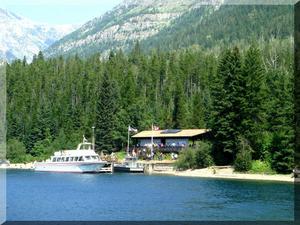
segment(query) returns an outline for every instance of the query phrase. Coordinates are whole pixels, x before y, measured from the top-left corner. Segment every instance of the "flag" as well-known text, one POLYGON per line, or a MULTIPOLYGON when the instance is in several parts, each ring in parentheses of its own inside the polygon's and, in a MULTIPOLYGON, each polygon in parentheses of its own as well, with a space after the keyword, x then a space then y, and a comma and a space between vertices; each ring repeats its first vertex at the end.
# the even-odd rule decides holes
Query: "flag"
POLYGON ((89 142, 88 141, 85 137, 85 135, 83 135, 83 143, 89 142))
POLYGON ((160 128, 156 126, 154 126, 153 129, 155 131, 159 130, 160 128))
POLYGON ((137 133, 139 131, 137 129, 133 128, 132 128, 129 124, 128 129, 129 132, 133 132, 137 133))
POLYGON ((158 126, 154 126, 153 125, 152 130, 157 131, 160 129, 158 126))

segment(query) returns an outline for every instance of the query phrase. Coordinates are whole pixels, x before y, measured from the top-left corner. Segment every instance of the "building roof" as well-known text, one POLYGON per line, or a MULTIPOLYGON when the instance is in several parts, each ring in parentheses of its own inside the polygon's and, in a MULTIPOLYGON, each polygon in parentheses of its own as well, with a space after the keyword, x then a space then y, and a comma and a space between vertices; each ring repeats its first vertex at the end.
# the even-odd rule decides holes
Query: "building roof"
POLYGON ((169 130, 147 131, 143 131, 138 133, 131 137, 136 138, 151 138, 152 136, 155 138, 165 138, 170 137, 174 138, 187 137, 193 137, 206 133, 210 131, 209 129, 185 129, 181 130, 177 129, 171 129, 173 130, 169 130))

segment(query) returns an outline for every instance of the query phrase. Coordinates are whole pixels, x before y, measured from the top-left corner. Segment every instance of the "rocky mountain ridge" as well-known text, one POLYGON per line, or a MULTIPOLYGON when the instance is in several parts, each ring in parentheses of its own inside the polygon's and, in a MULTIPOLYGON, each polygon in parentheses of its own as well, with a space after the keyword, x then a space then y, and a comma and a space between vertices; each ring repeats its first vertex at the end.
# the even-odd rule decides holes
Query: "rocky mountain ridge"
POLYGON ((28 61, 31 61, 34 54, 36 54, 40 51, 45 49, 58 40, 72 31, 77 28, 77 26, 69 25, 50 25, 37 23, 28 19, 3 9, 0 9, 0 31, 1 29, 0 38, 0 59, 4 60, 11 61, 15 59, 23 59, 23 57, 26 57, 28 61))
POLYGON ((110 50, 122 49, 125 50, 129 48, 137 40, 141 41, 155 35, 164 28, 170 25, 173 21, 184 13, 195 8, 201 7, 204 4, 214 4, 216 8, 220 5, 222 1, 212 0, 208 1, 190 0, 126 0, 105 14, 86 23, 82 27, 55 43, 45 51, 46 56, 51 57, 59 55, 71 55, 78 54, 82 56, 86 56, 94 53, 99 52, 103 55, 107 55, 110 50))

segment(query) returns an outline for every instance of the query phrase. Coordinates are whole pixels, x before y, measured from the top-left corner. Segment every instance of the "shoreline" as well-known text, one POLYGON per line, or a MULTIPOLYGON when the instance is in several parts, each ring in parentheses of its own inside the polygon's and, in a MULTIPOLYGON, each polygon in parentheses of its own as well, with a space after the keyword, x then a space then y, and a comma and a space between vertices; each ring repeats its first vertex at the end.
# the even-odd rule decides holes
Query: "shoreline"
POLYGON ((12 163, 8 165, 2 165, 1 164, 0 169, 15 169, 30 170, 34 169, 34 164, 33 162, 31 163, 12 163))
MULTIPOLYGON (((260 174, 242 173, 234 172, 233 167, 229 166, 220 167, 214 166, 202 169, 196 169, 192 170, 190 169, 182 171, 177 171, 173 169, 170 162, 165 162, 159 161, 161 162, 153 162, 154 167, 151 172, 145 172, 146 174, 161 175, 168 175, 186 177, 210 178, 215 179, 221 179, 244 180, 269 181, 287 182, 289 183, 300 182, 300 178, 295 179, 292 174, 276 174, 272 175, 268 174, 260 174), (160 165, 160 163, 164 164, 166 165, 160 165)), ((30 170, 34 170, 34 163, 18 163, 14 164, 6 165, 1 165, 0 169, 13 169, 30 170)), ((144 162, 144 165, 153 164, 150 162, 144 162)))
POLYGON ((226 179, 237 180, 268 181, 286 182, 290 183, 299 182, 299 179, 295 179, 291 174, 284 175, 286 174, 276 174, 272 175, 266 174, 260 174, 240 173, 234 172, 232 167, 222 168, 210 167, 208 168, 191 170, 191 169, 183 171, 170 170, 162 171, 153 171, 152 174, 171 175, 175 176, 190 177, 208 178, 217 179, 226 179))

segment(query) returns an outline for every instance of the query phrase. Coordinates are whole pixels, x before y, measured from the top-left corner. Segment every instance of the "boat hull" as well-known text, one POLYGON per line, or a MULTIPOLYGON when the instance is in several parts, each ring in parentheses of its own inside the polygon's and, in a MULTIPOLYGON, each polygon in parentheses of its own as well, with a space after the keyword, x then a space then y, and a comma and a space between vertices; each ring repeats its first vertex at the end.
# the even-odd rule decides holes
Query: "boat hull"
POLYGON ((42 162, 38 163, 35 163, 34 171, 47 172, 61 172, 80 173, 95 173, 100 172, 101 168, 107 163, 103 162, 95 162, 67 163, 53 163, 42 162))
POLYGON ((123 166, 114 166, 114 172, 118 172, 131 173, 143 173, 144 171, 144 169, 142 168, 135 168, 123 166))

